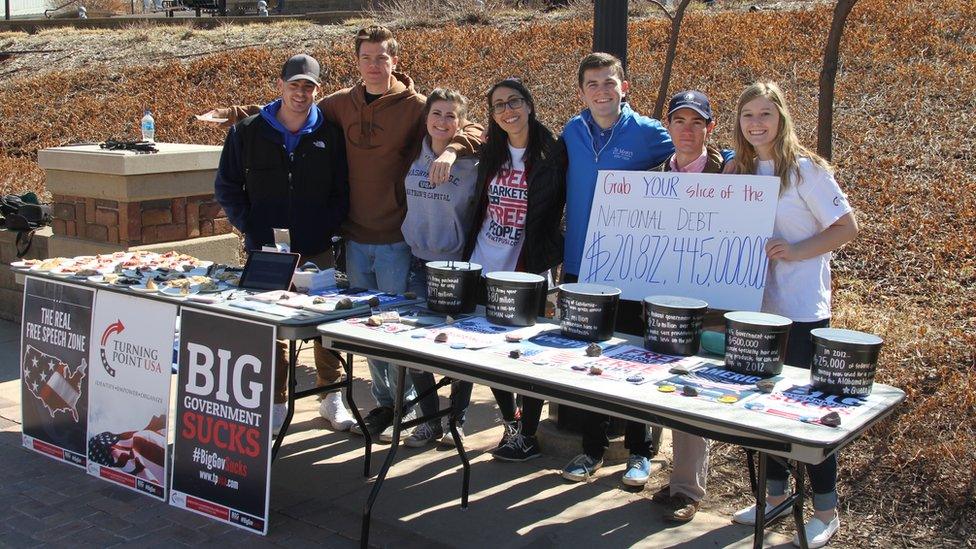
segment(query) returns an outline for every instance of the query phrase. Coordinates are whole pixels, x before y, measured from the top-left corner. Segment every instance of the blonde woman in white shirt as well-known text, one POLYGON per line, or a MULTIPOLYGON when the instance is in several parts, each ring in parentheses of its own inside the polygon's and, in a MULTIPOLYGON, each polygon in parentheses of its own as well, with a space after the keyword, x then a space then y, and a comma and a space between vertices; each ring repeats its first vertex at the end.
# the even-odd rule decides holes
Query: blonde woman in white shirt
MULTIPOLYGON (((830 258, 832 252, 852 240, 858 232, 858 226, 846 196, 838 185, 828 162, 800 144, 781 90, 775 82, 760 81, 746 88, 738 101, 735 134, 736 146, 734 168, 735 173, 778 176, 780 180, 780 192, 772 237, 765 246, 770 265, 761 310, 790 318, 793 322, 787 347, 786 364, 809 369, 813 351, 810 330, 829 325, 831 310, 830 258)), ((839 527, 836 487, 837 458, 835 453, 821 464, 806 465, 813 490, 814 514, 805 527, 808 547, 824 547, 839 527)), ((767 469, 767 512, 787 498, 788 472, 778 460, 770 460, 767 469)), ((745 524, 755 524, 756 509, 754 505, 736 512, 732 520, 745 524)), ((793 542, 799 546, 799 539, 795 535, 793 542)))

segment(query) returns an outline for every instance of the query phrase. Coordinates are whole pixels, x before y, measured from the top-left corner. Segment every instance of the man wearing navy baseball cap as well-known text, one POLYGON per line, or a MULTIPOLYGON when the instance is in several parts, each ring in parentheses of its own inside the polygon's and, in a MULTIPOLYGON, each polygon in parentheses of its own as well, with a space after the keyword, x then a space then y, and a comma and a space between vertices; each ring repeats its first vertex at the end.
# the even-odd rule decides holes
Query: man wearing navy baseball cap
MULTIPOLYGON (((311 56, 299 54, 289 58, 282 67, 277 83, 280 97, 230 128, 222 152, 215 183, 215 195, 232 225, 244 235, 246 248, 252 250, 274 245, 273 228, 287 228, 290 232, 291 250, 323 269, 333 267, 331 239, 347 216, 349 197, 345 142, 340 128, 326 120, 316 103, 321 87, 319 63, 311 56)), ((284 342, 279 341, 276 354, 274 402, 272 426, 276 433, 283 422, 287 409, 286 383, 288 367, 284 342)), ((337 380, 342 372, 338 359, 323 348, 316 337, 314 352, 319 385, 329 384, 337 380)))

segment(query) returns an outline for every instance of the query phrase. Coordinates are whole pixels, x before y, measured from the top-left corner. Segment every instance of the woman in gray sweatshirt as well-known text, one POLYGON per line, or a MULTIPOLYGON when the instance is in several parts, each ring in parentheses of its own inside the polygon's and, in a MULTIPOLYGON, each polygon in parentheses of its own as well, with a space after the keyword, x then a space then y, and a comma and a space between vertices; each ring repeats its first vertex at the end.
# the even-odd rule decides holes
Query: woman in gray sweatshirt
MULTIPOLYGON (((425 264, 429 261, 461 260, 480 193, 476 187, 478 157, 460 157, 453 164, 448 181, 437 186, 430 182, 429 172, 431 164, 447 147, 466 119, 468 100, 457 91, 437 88, 428 96, 424 116, 427 132, 418 155, 411 165, 404 179, 407 211, 401 230, 405 241, 411 248, 412 257, 408 289, 424 299, 427 294, 427 278, 425 264)), ((410 447, 420 447, 443 438, 448 445, 454 443, 450 433, 445 431, 439 419, 418 426, 403 443, 410 447)), ((454 381, 452 385, 452 400, 460 434, 472 389, 472 383, 454 381)), ((418 393, 422 393, 434 385, 434 374, 410 370, 411 377, 418 393)), ((433 414, 438 410, 437 394, 433 393, 419 403, 423 415, 433 414)))

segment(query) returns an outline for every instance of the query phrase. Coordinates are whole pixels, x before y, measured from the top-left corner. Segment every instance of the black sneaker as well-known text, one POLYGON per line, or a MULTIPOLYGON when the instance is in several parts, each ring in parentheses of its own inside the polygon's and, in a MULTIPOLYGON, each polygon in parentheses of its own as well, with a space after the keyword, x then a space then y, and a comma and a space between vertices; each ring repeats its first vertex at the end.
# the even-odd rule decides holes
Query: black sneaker
POLYGON ((522 435, 520 425, 509 431, 507 424, 506 427, 506 435, 501 445, 490 453, 495 459, 512 462, 524 462, 541 456, 536 437, 522 435))
MULTIPOLYGON (((370 435, 373 439, 393 423, 393 409, 388 407, 378 407, 369 412, 367 416, 362 419, 370 435)), ((364 434, 358 423, 350 427, 350 432, 360 435, 364 434)))

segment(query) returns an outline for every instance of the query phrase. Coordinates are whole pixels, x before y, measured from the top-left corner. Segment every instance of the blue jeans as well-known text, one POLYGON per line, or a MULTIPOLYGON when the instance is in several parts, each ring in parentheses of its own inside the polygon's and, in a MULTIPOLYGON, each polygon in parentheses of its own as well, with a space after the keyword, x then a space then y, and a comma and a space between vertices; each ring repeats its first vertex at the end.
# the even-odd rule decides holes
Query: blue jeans
MULTIPOLYGON (((473 386, 470 382, 454 381, 451 385, 452 413, 457 419, 459 425, 463 425, 465 418, 466 410, 469 405, 473 386)), ((420 299, 427 299, 427 278, 426 265, 427 261, 413 256, 411 260, 408 282, 408 291, 415 292, 420 299)), ((435 382, 433 374, 411 369, 409 373, 418 394, 425 391, 434 386, 435 382)), ((438 398, 436 392, 423 399, 418 403, 423 415, 428 415, 438 412, 438 398)))
MULTIPOLYGON (((363 244, 347 240, 346 249, 346 272, 350 286, 377 289, 384 292, 401 294, 406 291, 411 254, 409 247, 405 242, 390 244, 363 244)), ((368 364, 372 380, 372 395, 379 406, 393 408, 395 400, 397 377, 395 367, 387 362, 369 359, 368 364)), ((411 399, 416 395, 409 375, 405 380, 404 395, 406 399, 411 399)))

